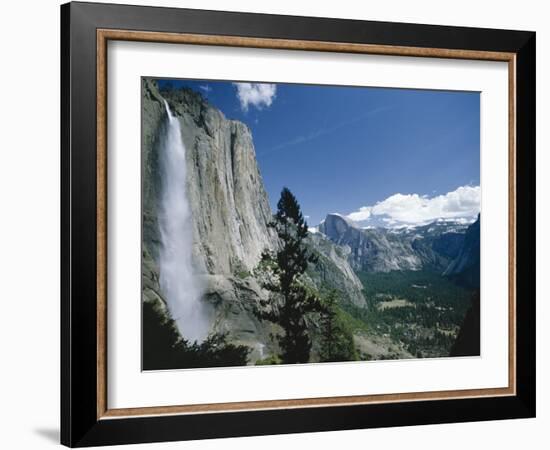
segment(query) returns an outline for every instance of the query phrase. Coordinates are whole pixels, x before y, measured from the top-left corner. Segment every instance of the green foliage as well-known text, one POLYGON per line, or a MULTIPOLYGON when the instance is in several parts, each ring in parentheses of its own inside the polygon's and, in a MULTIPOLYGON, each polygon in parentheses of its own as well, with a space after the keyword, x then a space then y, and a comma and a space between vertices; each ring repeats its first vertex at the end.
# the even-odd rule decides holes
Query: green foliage
POLYGON ((438 306, 447 307, 454 307, 460 305, 466 297, 469 301, 469 290, 455 284, 436 272, 428 271, 391 271, 393 272, 381 273, 358 272, 357 274, 364 286, 364 292, 367 299, 370 303, 375 303, 379 301, 377 295, 382 294, 388 294, 398 298, 405 298, 409 301, 416 304, 424 303, 428 300, 435 302, 438 306))
POLYGON ((282 362, 280 358, 276 355, 273 355, 263 359, 257 360, 255 364, 258 365, 272 365, 281 364, 282 362))
POLYGON ((284 332, 276 337, 282 352, 280 358, 283 363, 304 363, 309 361, 311 345, 306 319, 307 314, 322 311, 322 306, 317 295, 309 290, 303 281, 303 276, 309 264, 316 261, 315 257, 308 251, 304 241, 308 233, 308 226, 302 215, 299 204, 294 195, 287 188, 283 188, 274 219, 270 226, 275 229, 281 244, 277 252, 264 251, 258 269, 263 275, 263 286, 272 293, 268 301, 260 301, 260 307, 254 312, 260 320, 267 320, 279 325, 284 332))
POLYGON ((235 271, 235 276, 241 279, 245 279, 250 276, 250 272, 246 270, 239 270, 235 271))
POLYGON ((322 341, 322 345, 320 357, 322 362, 327 362, 350 361, 358 359, 353 339, 353 335, 351 330, 343 319, 341 311, 338 305, 338 292, 331 289, 323 301, 324 310, 321 315, 322 341))
POLYGON ((233 263, 234 267, 233 272, 235 276, 241 279, 245 279, 250 276, 250 273, 246 268, 242 262, 242 261, 237 259, 233 261, 233 263))
POLYGON ((227 337, 223 334, 212 334, 202 343, 190 342, 181 338, 178 332, 174 321, 170 319, 165 319, 154 307, 151 303, 145 302, 143 306, 143 370, 175 369, 205 367, 220 367, 246 365, 250 349, 245 346, 235 345, 227 342, 227 337))
POLYGON ((370 273, 362 272, 357 273, 364 286, 364 291, 369 307, 364 309, 345 304, 345 308, 352 316, 362 320, 373 333, 390 336, 392 341, 404 344, 407 351, 416 357, 431 357, 448 355, 470 304, 471 291, 454 283, 437 273, 426 271, 396 271, 385 273, 370 273), (385 302, 394 299, 403 299, 407 301, 406 306, 390 308, 379 308, 385 302))

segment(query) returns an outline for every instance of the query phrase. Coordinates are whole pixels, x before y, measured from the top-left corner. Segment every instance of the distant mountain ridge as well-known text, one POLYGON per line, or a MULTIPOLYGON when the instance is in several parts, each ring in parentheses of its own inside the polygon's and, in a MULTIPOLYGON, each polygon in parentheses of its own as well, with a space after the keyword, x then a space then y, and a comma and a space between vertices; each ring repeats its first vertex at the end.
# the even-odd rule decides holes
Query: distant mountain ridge
POLYGON ((345 217, 338 214, 328 214, 323 222, 316 228, 335 243, 349 249, 349 261, 354 270, 372 272, 387 272, 395 270, 416 270, 427 269, 444 272, 458 255, 462 248, 468 226, 460 222, 444 221, 438 221, 425 225, 415 227, 391 228, 361 228, 345 217))

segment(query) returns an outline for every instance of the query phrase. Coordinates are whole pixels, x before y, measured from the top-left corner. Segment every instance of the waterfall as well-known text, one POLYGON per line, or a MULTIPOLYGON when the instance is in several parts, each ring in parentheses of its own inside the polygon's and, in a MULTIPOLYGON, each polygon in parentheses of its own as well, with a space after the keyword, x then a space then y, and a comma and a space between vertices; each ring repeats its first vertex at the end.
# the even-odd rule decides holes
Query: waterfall
POLYGON ((159 209, 159 225, 161 241, 159 256, 160 285, 171 313, 182 336, 191 341, 203 341, 209 333, 209 323, 207 306, 202 300, 204 288, 193 266, 193 230, 192 213, 187 194, 186 180, 187 174, 185 145, 182 138, 180 122, 172 113, 166 100, 164 100, 167 117, 167 122, 160 140, 160 150, 161 190, 159 209))

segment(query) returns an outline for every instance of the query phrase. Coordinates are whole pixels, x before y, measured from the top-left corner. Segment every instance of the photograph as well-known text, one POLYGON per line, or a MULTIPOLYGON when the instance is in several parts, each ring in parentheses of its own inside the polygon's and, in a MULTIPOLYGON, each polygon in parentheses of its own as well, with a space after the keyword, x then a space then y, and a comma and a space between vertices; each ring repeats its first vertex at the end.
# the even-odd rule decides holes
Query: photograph
POLYGON ((480 356, 480 243, 481 199, 480 172, 480 92, 190 79, 143 76, 141 83, 142 336, 142 371, 305 363, 348 362, 480 356))
POLYGON ((151 5, 145 0, 132 5, 87 2, 41 5, 23 34, 14 29, 9 41, 21 66, 16 79, 8 72, 6 106, 17 123, 4 153, 18 160, 5 165, 10 193, 27 195, 5 206, 14 232, 4 233, 16 256, 3 258, 11 266, 24 269, 19 277, 9 277, 7 300, 25 306, 34 299, 28 332, 21 333, 21 313, 8 315, 8 335, 28 347, 14 346, 14 379, 36 378, 38 366, 46 378, 24 383, 28 392, 10 389, 6 411, 21 418, 8 435, 9 444, 37 448, 57 442, 69 447, 164 443, 231 447, 328 448, 361 442, 387 446, 388 439, 411 448, 429 449, 424 429, 463 450, 496 435, 500 448, 521 448, 523 436, 542 435, 537 356, 539 295, 537 255, 544 257, 536 231, 537 211, 537 106, 538 51, 545 42, 539 8, 469 8, 439 9, 423 5, 377 3, 378 10, 352 2, 323 10, 289 1, 287 7, 238 1, 234 6, 169 1, 151 5), (40 58, 60 64, 46 74, 45 89, 34 89, 40 58), (39 103, 53 110, 28 126, 39 103), (49 141, 59 144, 58 158, 46 149, 49 141), (44 300, 50 290, 58 299, 58 308, 44 300), (29 409, 24 398, 48 400, 29 409), (40 245, 57 246, 41 252, 40 245))

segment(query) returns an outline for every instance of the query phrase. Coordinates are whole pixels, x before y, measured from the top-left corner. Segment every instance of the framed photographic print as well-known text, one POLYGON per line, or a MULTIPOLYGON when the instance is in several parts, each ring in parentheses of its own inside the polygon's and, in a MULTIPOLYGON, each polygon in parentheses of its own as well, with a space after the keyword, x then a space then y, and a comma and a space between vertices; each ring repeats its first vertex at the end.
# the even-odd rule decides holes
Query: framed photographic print
POLYGON ((62 5, 62 158, 62 327, 62 444, 84 446, 532 417, 535 413, 535 33, 528 32, 84 3, 62 5))

